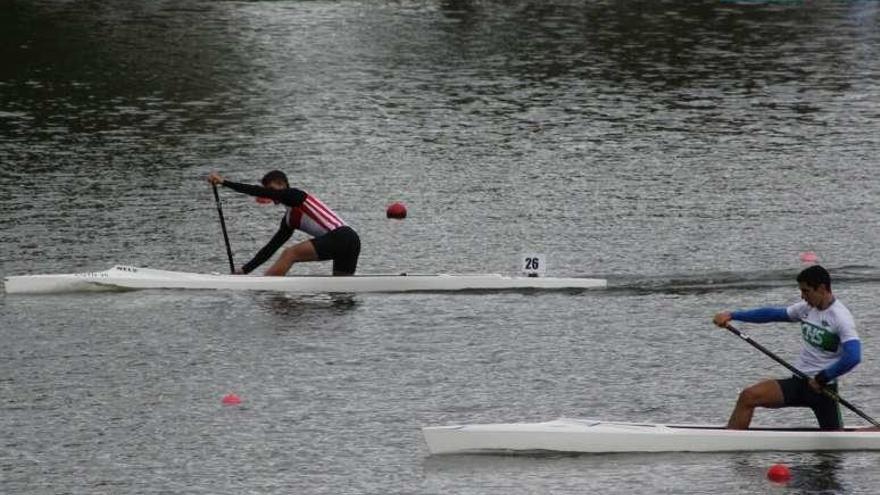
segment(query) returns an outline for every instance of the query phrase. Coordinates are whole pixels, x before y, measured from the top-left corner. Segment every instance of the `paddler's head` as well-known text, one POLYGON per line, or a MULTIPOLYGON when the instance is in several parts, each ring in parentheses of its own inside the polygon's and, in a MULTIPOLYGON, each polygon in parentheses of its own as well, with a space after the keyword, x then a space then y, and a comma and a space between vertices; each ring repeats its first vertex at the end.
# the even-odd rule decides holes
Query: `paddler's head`
MULTIPOLYGON (((264 175, 261 181, 262 185, 267 188, 277 190, 281 190, 289 188, 289 183, 286 175, 282 172, 278 170, 272 170, 264 175)), ((269 201, 268 198, 257 198, 258 202, 264 203, 269 201)), ((279 201, 272 201, 277 205, 279 201)))
POLYGON ((829 272, 820 265, 813 265, 801 271, 797 277, 802 299, 811 306, 820 309, 826 309, 833 301, 833 295, 831 289, 831 280, 829 272))

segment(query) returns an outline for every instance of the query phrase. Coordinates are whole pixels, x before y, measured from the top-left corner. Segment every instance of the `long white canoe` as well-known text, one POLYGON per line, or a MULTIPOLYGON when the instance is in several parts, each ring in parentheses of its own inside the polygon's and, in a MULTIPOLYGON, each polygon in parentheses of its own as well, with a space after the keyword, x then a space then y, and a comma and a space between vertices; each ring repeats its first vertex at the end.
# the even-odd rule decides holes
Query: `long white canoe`
POLYGON ((577 419, 560 419, 548 422, 443 426, 422 428, 430 454, 567 452, 574 453, 655 452, 786 451, 880 450, 880 431, 852 429, 839 431, 824 431, 808 428, 779 429, 759 428, 744 430, 730 430, 717 426, 645 424, 611 422, 577 419))
POLYGON ((601 288, 606 286, 605 279, 583 278, 515 277, 494 274, 476 275, 361 275, 346 277, 320 276, 297 276, 275 277, 189 273, 124 266, 115 266, 107 271, 67 274, 12 276, 5 278, 5 290, 7 294, 43 294, 86 291, 154 289, 210 289, 276 291, 303 293, 345 293, 488 290, 522 290, 537 289, 548 290, 601 288))

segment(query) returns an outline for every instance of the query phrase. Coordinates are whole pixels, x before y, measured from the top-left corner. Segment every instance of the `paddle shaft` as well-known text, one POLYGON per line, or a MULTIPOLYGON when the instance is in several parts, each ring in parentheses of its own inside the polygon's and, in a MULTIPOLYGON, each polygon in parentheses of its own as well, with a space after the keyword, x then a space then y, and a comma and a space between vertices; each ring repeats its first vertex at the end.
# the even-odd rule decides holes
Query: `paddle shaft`
MULTIPOLYGON (((801 378, 807 380, 811 378, 807 375, 759 343, 730 324, 726 324, 725 328, 744 340, 757 349, 801 378)), ((826 388, 822 388, 823 393, 847 408, 876 427, 880 427, 880 423, 862 411, 854 405, 842 398, 836 393, 826 388)))
POLYGON ((228 236, 221 204, 218 191, 216 184, 212 183, 212 187, 216 205, 218 212, 222 231, 229 262, 230 272, 234 274, 235 270, 232 253, 228 236))

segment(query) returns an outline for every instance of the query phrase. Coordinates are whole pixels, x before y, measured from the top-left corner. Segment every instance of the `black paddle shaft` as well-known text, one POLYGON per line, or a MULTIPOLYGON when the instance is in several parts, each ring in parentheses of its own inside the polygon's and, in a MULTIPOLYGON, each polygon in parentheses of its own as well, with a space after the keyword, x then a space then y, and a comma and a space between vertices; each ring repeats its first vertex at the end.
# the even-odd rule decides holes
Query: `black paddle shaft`
POLYGON ((230 272, 234 274, 235 270, 232 253, 228 236, 221 204, 216 184, 212 184, 213 192, 219 216, 222 231, 229 262, 230 272))
MULTIPOLYGON (((763 353, 792 372, 797 376, 806 380, 811 378, 804 373, 769 350, 746 334, 729 324, 724 327, 763 353)), ((847 408, 876 427, 880 427, 880 423, 862 411, 854 405, 850 403, 831 390, 823 387, 822 391, 825 395, 831 398, 847 408)))

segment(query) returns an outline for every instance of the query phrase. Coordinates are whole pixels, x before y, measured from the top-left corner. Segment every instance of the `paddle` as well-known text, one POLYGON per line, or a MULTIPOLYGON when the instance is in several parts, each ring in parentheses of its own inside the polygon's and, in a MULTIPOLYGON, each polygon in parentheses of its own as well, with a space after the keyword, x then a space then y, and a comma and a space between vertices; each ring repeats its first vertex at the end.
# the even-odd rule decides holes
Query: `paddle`
MULTIPOLYGON (((785 367, 797 376, 808 381, 811 378, 804 373, 769 350, 746 334, 743 333, 729 323, 724 327, 769 357, 785 367)), ((823 388, 821 392, 846 407, 856 414, 876 427, 880 427, 880 423, 869 416, 854 405, 850 403, 831 390, 823 388)))
POLYGON ((228 237, 225 221, 219 196, 216 184, 212 184, 213 192, 220 220, 221 227, 224 239, 229 262, 231 274, 235 274, 235 269, 232 253, 228 237))

